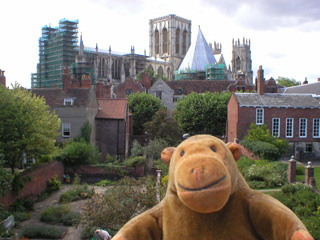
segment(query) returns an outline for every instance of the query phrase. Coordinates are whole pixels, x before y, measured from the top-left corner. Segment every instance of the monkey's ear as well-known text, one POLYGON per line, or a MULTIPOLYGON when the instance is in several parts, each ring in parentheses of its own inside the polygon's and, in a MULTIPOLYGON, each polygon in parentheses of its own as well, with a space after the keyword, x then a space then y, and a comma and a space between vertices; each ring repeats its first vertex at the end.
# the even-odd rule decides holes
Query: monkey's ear
POLYGON ((241 157, 242 153, 241 146, 239 144, 232 142, 234 143, 227 143, 227 146, 228 148, 231 152, 232 153, 235 160, 236 161, 241 157))
POLYGON ((168 147, 166 148, 162 151, 161 156, 162 161, 168 165, 170 164, 170 160, 176 148, 174 147, 168 147))

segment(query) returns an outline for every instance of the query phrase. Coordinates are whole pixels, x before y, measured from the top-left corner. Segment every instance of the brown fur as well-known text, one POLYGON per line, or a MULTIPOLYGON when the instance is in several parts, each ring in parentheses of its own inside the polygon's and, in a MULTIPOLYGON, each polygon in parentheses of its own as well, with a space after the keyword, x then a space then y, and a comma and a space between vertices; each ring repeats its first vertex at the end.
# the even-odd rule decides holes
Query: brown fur
POLYGON ((162 156, 166 162, 170 162, 168 187, 165 198, 156 206, 129 221, 117 234, 113 239, 118 240, 197 240, 252 240, 259 239, 282 240, 313 240, 303 224, 294 213, 277 200, 260 192, 250 189, 237 168, 236 161, 241 155, 240 146, 234 143, 227 145, 215 137, 208 135, 198 135, 190 138, 181 143, 176 149, 172 148, 164 150, 162 156))

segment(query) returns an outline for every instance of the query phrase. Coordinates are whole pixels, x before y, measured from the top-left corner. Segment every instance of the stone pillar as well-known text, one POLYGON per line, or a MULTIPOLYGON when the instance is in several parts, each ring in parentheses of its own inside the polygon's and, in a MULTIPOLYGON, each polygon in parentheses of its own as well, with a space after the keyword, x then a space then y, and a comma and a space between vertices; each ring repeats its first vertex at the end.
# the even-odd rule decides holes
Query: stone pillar
POLYGON ((288 174, 287 173, 288 177, 288 181, 290 184, 295 182, 296 180, 296 161, 294 157, 295 156, 291 156, 291 159, 289 161, 288 174))
POLYGON ((311 186, 310 183, 310 179, 311 181, 313 177, 314 179, 314 168, 312 166, 312 162, 310 161, 309 160, 308 164, 305 169, 305 182, 306 184, 311 186))
POLYGON ((156 196, 157 202, 159 203, 161 199, 160 191, 161 177, 161 170, 156 170, 157 176, 156 183, 156 187, 157 191, 156 196))

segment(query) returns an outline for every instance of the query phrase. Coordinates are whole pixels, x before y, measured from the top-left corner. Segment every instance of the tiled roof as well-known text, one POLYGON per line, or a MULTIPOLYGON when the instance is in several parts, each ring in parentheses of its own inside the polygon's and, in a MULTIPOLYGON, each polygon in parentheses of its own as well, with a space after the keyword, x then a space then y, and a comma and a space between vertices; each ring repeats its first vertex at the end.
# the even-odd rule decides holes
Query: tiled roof
POLYGON ((320 82, 315 82, 317 83, 312 83, 296 86, 286 88, 285 93, 307 93, 320 95, 320 82))
POLYGON ((189 81, 169 81, 165 82, 170 86, 170 88, 174 90, 174 95, 185 95, 189 94, 193 92, 199 93, 212 92, 218 92, 227 91, 228 86, 231 84, 235 83, 235 81, 221 80, 210 81, 204 80, 191 80, 189 81), (182 89, 182 94, 181 92, 182 89))
POLYGON ((81 88, 73 89, 69 89, 68 92, 63 92, 63 90, 61 89, 47 89, 41 88, 43 89, 31 89, 32 93, 38 96, 42 96, 45 98, 47 105, 54 107, 63 106, 64 104, 64 99, 67 98, 74 98, 74 106, 85 106, 89 104, 90 96, 90 89, 79 89, 81 88))
POLYGON ((235 93, 235 96, 238 102, 240 107, 242 106, 246 106, 269 107, 285 107, 306 108, 320 108, 320 104, 312 95, 308 94, 279 94, 273 93, 261 95, 254 93, 235 93))
POLYGON ((128 100, 126 99, 99 99, 98 101, 99 107, 99 111, 96 117, 96 118, 111 119, 126 119, 127 113, 128 100))
POLYGON ((216 60, 211 49, 210 48, 203 35, 199 27, 198 35, 197 37, 197 41, 194 43, 192 43, 187 52, 178 70, 187 70, 203 71, 205 70, 205 66, 209 64, 216 63, 216 60))

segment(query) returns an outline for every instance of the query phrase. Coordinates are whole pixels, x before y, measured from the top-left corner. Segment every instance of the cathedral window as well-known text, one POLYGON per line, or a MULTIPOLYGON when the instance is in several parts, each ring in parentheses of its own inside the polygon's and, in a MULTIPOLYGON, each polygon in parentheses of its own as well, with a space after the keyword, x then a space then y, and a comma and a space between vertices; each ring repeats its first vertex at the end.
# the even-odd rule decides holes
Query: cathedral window
POLYGON ((183 33, 183 38, 182 41, 183 39, 182 45, 183 50, 182 48, 183 51, 181 52, 184 54, 186 54, 187 50, 187 32, 186 29, 183 33))
POLYGON ((180 52, 180 29, 177 29, 176 32, 176 53, 179 54, 180 52))
POLYGON ((159 38, 159 31, 157 30, 155 30, 155 54, 159 54, 160 50, 159 52, 159 41, 160 43, 159 38))
POLYGON ((158 74, 159 76, 163 76, 163 68, 160 66, 158 69, 158 74))
POLYGON ((235 67, 236 71, 240 71, 241 69, 241 61, 239 55, 236 59, 235 63, 235 67))
POLYGON ((164 28, 162 34, 163 32, 163 54, 166 53, 168 53, 168 32, 166 28, 164 28))

